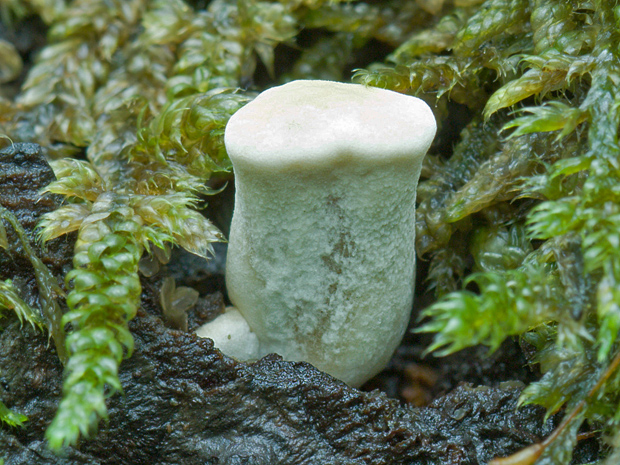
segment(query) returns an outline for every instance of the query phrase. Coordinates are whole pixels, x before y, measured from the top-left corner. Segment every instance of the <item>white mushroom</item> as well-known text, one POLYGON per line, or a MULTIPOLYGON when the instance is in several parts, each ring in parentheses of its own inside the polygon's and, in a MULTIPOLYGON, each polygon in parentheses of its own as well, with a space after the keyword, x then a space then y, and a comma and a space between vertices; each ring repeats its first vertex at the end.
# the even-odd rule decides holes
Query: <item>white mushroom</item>
MULTIPOLYGON (((228 252, 226 279, 229 297, 258 339, 257 352, 250 357, 244 347, 248 330, 239 331, 239 341, 228 354, 238 358, 256 358, 274 352, 289 360, 304 361, 356 387, 383 369, 403 336, 411 313, 415 270, 415 196, 422 160, 434 137, 436 126, 432 112, 422 100, 390 91, 358 85, 324 81, 297 81, 265 91, 233 116, 226 127, 225 143, 235 171, 236 196, 228 252)), ((210 337, 218 319, 200 329, 200 335, 210 337)))

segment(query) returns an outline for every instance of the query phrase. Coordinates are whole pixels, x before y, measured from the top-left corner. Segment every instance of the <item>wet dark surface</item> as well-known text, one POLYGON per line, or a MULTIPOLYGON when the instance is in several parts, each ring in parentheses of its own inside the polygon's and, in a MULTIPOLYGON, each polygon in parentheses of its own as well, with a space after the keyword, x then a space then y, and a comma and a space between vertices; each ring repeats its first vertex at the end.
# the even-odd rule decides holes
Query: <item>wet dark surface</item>
POLYGON ((42 438, 60 398, 61 367, 45 336, 35 335, 15 322, 0 334, 0 368, 3 400, 9 406, 27 415, 31 420, 24 429, 0 429, 0 447, 4 452, 7 465, 33 463, 150 463, 154 464, 243 463, 253 464, 426 463, 478 464, 542 439, 550 431, 541 424, 541 409, 527 407, 514 411, 521 386, 508 385, 497 388, 462 386, 424 408, 408 408, 378 391, 362 392, 351 388, 306 364, 285 362, 273 355, 251 365, 237 363, 221 355, 208 340, 165 328, 159 319, 141 312, 131 325, 136 342, 135 354, 123 363, 120 375, 125 394, 109 399, 109 423, 103 423, 97 437, 80 445, 79 450, 68 450, 64 459, 58 459, 47 450, 42 438))
MULTIPOLYGON (((62 196, 51 194, 42 195, 38 192, 55 179, 53 171, 43 156, 39 146, 35 144, 17 143, 0 151, 0 204, 15 215, 28 234, 32 245, 37 242, 35 231, 37 223, 43 214, 55 210, 62 202, 62 196)), ((36 306, 39 298, 32 266, 13 228, 5 224, 9 246, 8 252, 0 249, 0 280, 12 279, 15 286, 19 288, 26 303, 36 306)), ((76 237, 74 233, 49 241, 43 249, 36 247, 40 257, 62 284, 62 276, 71 269, 73 247, 76 237)))

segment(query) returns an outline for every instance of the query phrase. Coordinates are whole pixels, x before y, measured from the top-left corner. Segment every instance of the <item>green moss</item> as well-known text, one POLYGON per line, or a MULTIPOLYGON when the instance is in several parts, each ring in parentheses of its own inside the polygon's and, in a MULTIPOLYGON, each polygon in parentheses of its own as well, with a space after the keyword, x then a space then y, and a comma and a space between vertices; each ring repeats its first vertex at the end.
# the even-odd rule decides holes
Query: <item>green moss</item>
POLYGON ((620 453, 619 393, 620 269, 620 171, 618 135, 620 120, 620 9, 617 0, 495 0, 352 2, 313 0, 214 0, 202 11, 182 1, 0 0, 2 19, 17 28, 23 16, 36 13, 49 25, 48 42, 31 69, 16 101, 0 100, 0 133, 15 141, 35 141, 46 147, 59 180, 46 189, 66 196, 66 204, 43 219, 41 233, 44 241, 78 229, 78 239, 63 321, 71 324, 66 349, 69 355, 63 400, 48 435, 53 445, 74 444, 106 416, 104 384, 119 392, 118 363, 131 353, 132 338, 126 327, 139 305, 138 262, 145 251, 164 250, 175 244, 204 257, 221 234, 195 209, 198 196, 210 192, 206 183, 213 174, 231 170, 221 138, 228 118, 262 89, 293 78, 349 80, 352 65, 363 62, 364 52, 380 50, 379 61, 354 72, 353 81, 417 95, 432 103, 441 127, 450 127, 464 107, 470 117, 456 138, 445 129, 427 158, 418 192, 417 253, 430 262, 428 280, 439 300, 424 311, 427 318, 420 330, 437 333, 431 349, 445 354, 478 343, 495 349, 508 337, 518 336, 533 352, 532 363, 539 365, 543 378, 524 389, 522 402, 542 405, 551 413, 565 408, 565 420, 547 440, 528 451, 529 463, 568 463, 583 422, 601 431, 600 442, 609 444, 609 461, 620 453), (86 153, 87 162, 69 158, 80 152, 86 153))
POLYGON ((358 72, 358 79, 369 84, 457 101, 483 114, 466 128, 449 159, 429 165, 429 179, 421 182, 417 253, 431 258, 430 277, 441 299, 423 312, 429 318, 419 330, 437 333, 431 349, 444 355, 481 342, 494 350, 508 336, 521 336, 525 344, 533 345, 543 377, 523 391, 522 402, 543 405, 550 414, 566 407, 565 422, 535 452, 536 463, 568 463, 581 426, 586 420, 612 438, 620 432, 616 410, 620 320, 618 238, 618 147, 620 68, 619 6, 615 2, 509 1, 489 0, 476 10, 456 9, 427 32, 418 33, 417 37, 441 37, 448 53, 435 56, 436 50, 414 42, 390 57, 395 64, 358 72), (479 292, 455 291, 461 285, 475 284, 479 292), (466 267, 468 256, 473 258, 476 268, 466 267), (517 117, 503 109, 516 108, 517 117), (522 101, 531 105, 518 108, 522 101))

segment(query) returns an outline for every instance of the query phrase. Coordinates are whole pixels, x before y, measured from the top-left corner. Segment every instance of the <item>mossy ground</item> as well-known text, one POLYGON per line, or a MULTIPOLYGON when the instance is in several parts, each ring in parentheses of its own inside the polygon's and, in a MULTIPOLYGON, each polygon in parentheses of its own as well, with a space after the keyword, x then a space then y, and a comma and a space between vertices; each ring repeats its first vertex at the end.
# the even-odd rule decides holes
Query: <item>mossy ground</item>
MULTIPOLYGON (((221 235, 197 209, 231 168, 221 141, 227 118, 262 90, 291 79, 328 79, 357 82, 417 95, 431 103, 440 126, 439 136, 427 158, 419 191, 417 253, 429 268, 417 292, 434 291, 421 331, 437 333, 429 349, 444 355, 480 343, 494 350, 515 336, 542 377, 523 390, 522 402, 543 405, 550 414, 565 412, 565 421, 548 440, 535 448, 520 463, 568 463, 582 431, 591 431, 609 451, 606 463, 614 463, 620 436, 619 389, 620 273, 620 151, 617 132, 620 121, 620 7, 615 0, 397 0, 382 2, 344 2, 313 0, 187 2, 132 0, 0 0, 4 34, 0 44, 0 130, 6 142, 37 142, 44 147, 60 178, 47 191, 67 196, 66 204, 43 219, 41 235, 44 240, 78 230, 78 239, 66 300, 57 295, 45 304, 41 315, 56 305, 62 307, 67 326, 65 400, 47 434, 53 446, 73 443, 106 416, 105 385, 119 391, 117 372, 120 361, 131 354, 132 337, 126 326, 137 310, 141 291, 138 276, 141 257, 154 252, 163 260, 175 245, 205 257, 221 235), (43 26, 47 30, 44 41, 22 37, 43 26)), ((47 326, 58 341, 64 331, 50 320, 47 326)))

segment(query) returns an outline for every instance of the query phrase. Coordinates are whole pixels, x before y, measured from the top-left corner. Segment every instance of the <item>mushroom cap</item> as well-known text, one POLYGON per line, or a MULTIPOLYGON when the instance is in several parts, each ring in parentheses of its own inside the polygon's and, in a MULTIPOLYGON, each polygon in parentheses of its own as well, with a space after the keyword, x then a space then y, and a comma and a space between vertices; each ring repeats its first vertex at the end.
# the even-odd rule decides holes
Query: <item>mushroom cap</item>
POLYGON ((360 85, 318 80, 298 80, 264 91, 257 98, 234 114, 229 121, 225 133, 225 146, 236 168, 260 166, 265 169, 289 169, 297 166, 328 167, 357 160, 365 164, 372 164, 423 157, 427 151, 435 135, 436 127, 434 115, 426 103, 418 98, 387 90, 360 85))

